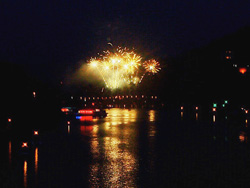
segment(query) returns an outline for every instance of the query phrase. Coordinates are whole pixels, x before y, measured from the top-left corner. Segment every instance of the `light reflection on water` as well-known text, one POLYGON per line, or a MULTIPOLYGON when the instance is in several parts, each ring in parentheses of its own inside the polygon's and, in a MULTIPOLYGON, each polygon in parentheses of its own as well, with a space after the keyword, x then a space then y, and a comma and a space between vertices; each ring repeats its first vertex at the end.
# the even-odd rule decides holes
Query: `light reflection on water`
POLYGON ((27 187, 27 162, 25 159, 23 169, 24 185, 25 188, 27 187))
POLYGON ((38 168, 38 147, 36 147, 35 150, 34 161, 35 159, 35 173, 37 176, 38 168))
MULTIPOLYGON (((155 125, 154 124, 150 124, 149 127, 148 135, 151 137, 154 137, 156 133, 155 125)), ((155 122, 156 118, 155 120, 156 113, 155 110, 150 110, 148 113, 149 117, 149 121, 151 122, 155 122)))
MULTIPOLYGON (((176 182, 186 177, 193 179, 199 178, 204 171, 195 171, 197 166, 204 165, 204 160, 213 160, 213 166, 219 166, 224 171, 234 172, 239 169, 244 169, 246 173, 248 168, 241 164, 242 158, 235 158, 231 161, 232 156, 237 152, 241 151, 243 156, 249 160, 249 154, 248 150, 244 154, 244 148, 248 148, 249 131, 246 127, 248 122, 245 118, 237 128, 237 133, 234 126, 229 125, 227 118, 221 117, 219 115, 209 116, 207 124, 203 123, 203 115, 200 111, 198 121, 198 112, 186 113, 183 120, 183 111, 180 118, 179 110, 174 120, 168 120, 172 116, 156 110, 114 109, 107 110, 108 116, 103 119, 94 119, 90 122, 87 122, 85 117, 84 122, 64 121, 64 125, 62 129, 63 133, 59 132, 51 134, 50 137, 42 137, 44 144, 33 147, 29 156, 23 160, 15 155, 15 142, 6 141, 6 163, 12 163, 11 167, 16 170, 13 172, 20 172, 22 187, 30 187, 35 184, 39 187, 54 187, 50 185, 61 184, 57 187, 68 187, 74 182, 75 187, 80 187, 81 183, 86 187, 153 187, 163 181, 162 185, 166 188, 169 182, 176 178, 176 182), (236 161, 237 169, 229 170, 227 164, 236 161), (215 152, 223 157, 222 159, 213 158, 215 152), (228 160, 224 167, 221 162, 224 158, 228 160), (232 153, 227 150, 227 145, 231 147, 232 153), (193 177, 189 172, 198 173, 193 177), (243 146, 235 149, 234 145, 239 146, 243 146), (19 162, 19 166, 13 164, 17 164, 17 157, 19 162), (222 141, 227 144, 221 144, 222 141), (159 182, 154 180, 158 178, 159 182)), ((208 165, 204 167, 207 171, 208 175, 214 175, 215 170, 208 165)), ((173 187, 178 187, 173 182, 173 187)))
POLYGON ((136 153, 137 147, 135 140, 135 135, 132 129, 128 128, 137 120, 137 110, 112 109, 108 111, 108 116, 106 117, 104 122, 98 125, 94 125, 91 137, 90 145, 91 147, 92 161, 90 165, 90 187, 136 187, 136 174, 138 170, 138 165, 136 153))
POLYGON ((8 149, 9 159, 9 163, 11 166, 11 160, 12 156, 11 158, 12 152, 12 144, 10 140, 9 142, 8 149))
POLYGON ((70 125, 68 125, 67 130, 68 134, 70 134, 70 125))
POLYGON ((151 110, 148 112, 149 116, 149 120, 150 122, 155 121, 155 110, 151 110))

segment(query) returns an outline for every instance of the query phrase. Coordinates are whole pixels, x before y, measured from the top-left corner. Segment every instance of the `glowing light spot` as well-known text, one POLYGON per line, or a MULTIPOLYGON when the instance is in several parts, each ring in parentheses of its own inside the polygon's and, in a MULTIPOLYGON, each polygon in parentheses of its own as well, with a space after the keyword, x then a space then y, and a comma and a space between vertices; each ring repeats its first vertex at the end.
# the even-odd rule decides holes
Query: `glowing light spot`
POLYGON ((242 74, 245 74, 247 71, 247 69, 245 68, 239 68, 239 72, 242 74))
POLYGON ((23 142, 21 147, 23 148, 27 148, 28 147, 28 143, 27 142, 23 142))

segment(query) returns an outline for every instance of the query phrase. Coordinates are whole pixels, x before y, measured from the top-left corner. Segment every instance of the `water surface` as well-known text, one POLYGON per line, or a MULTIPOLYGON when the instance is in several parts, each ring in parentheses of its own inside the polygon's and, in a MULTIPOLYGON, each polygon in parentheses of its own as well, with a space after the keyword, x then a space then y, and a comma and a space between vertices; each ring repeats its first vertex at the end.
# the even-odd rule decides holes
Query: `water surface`
POLYGON ((63 119, 59 129, 41 132, 40 136, 41 144, 33 146, 27 156, 20 156, 18 150, 19 146, 17 140, 12 137, 6 139, 1 145, 5 153, 1 163, 1 185, 8 187, 131 187, 175 187, 179 186, 186 187, 237 187, 250 185, 250 150, 248 142, 248 132, 247 121, 236 123, 219 120, 212 116, 208 119, 202 119, 202 115, 197 112, 188 114, 177 112, 170 112, 153 110, 112 108, 107 110, 108 116, 102 119, 84 118, 80 121, 67 117, 63 119))

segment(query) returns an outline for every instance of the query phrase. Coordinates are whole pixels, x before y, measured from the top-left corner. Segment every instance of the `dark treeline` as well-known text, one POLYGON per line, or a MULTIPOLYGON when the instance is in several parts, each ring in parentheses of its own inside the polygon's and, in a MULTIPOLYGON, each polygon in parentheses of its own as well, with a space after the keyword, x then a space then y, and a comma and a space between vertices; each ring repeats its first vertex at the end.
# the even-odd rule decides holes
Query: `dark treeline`
POLYGON ((214 101, 218 101, 227 99, 239 104, 250 105, 250 100, 249 96, 250 92, 249 87, 250 75, 248 66, 250 65, 249 58, 250 27, 246 27, 233 34, 230 35, 212 42, 208 45, 204 47, 190 51, 175 58, 165 60, 166 70, 162 71, 159 79, 160 85, 158 89, 159 94, 168 101, 176 101, 180 103, 188 102, 197 103, 210 103, 214 101), (239 68, 246 68, 247 72, 243 74, 239 72, 239 68), (171 100, 167 100, 168 97, 171 100))

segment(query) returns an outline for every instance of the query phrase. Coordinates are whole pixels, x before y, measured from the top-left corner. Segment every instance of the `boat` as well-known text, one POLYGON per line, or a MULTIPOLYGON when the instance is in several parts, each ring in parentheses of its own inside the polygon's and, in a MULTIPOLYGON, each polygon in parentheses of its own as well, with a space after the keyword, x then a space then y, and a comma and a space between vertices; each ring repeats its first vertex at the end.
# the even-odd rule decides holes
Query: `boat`
POLYGON ((102 117, 102 118, 107 116, 107 114, 105 110, 98 108, 93 109, 89 108, 85 108, 87 109, 79 109, 76 115, 77 116, 89 116, 98 117, 102 117))
POLYGON ((61 109, 61 113, 62 112, 66 114, 70 114, 75 113, 73 112, 77 109, 74 107, 62 107, 61 109))

